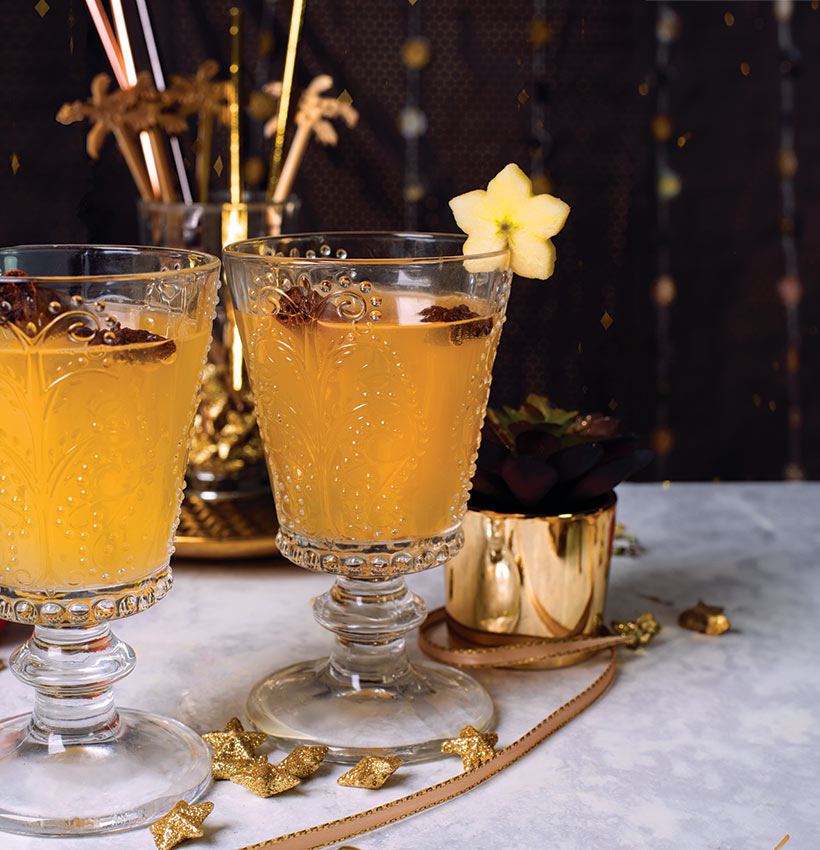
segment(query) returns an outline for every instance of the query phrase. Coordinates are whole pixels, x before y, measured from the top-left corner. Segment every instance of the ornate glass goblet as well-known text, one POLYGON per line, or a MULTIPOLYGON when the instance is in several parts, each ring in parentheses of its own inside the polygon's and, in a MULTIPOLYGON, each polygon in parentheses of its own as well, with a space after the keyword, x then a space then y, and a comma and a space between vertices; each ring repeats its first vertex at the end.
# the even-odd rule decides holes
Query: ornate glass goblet
POLYGON ((350 763, 373 751, 418 761, 440 755, 440 743, 468 724, 482 730, 492 721, 492 701, 478 682, 458 670, 434 663, 409 664, 403 635, 424 620, 426 607, 407 587, 403 575, 443 564, 462 547, 461 530, 509 287, 506 251, 468 258, 462 255, 463 237, 422 234, 313 234, 250 240, 227 247, 223 255, 248 361, 280 524, 277 542, 283 555, 302 567, 337 575, 333 588, 314 603, 314 618, 337 636, 330 657, 296 664, 263 678, 252 690, 247 707, 251 721, 283 747, 316 742, 329 746, 331 759, 350 763))
POLYGON ((180 505, 188 439, 215 308, 219 261, 208 255, 167 249, 77 246, 21 246, 0 251, 0 618, 34 625, 33 636, 10 658, 13 674, 35 689, 34 713, 0 721, 0 829, 43 835, 81 835, 143 826, 166 812, 179 799, 194 800, 209 782, 209 753, 197 734, 174 719, 115 707, 111 685, 134 669, 134 651, 112 634, 107 621, 143 611, 165 596, 171 586, 171 540, 180 505))

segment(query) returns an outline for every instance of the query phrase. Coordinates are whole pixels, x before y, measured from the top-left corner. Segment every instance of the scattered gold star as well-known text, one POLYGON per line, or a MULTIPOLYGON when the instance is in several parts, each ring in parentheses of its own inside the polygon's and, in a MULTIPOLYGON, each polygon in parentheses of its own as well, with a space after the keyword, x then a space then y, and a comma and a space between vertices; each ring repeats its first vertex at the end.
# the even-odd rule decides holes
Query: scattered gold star
POLYGON ((367 756, 360 761, 337 780, 338 784, 350 787, 359 787, 374 790, 380 788, 401 764, 401 759, 394 756, 367 756))
POLYGON ((15 151, 11 156, 11 170, 15 176, 20 168, 20 164, 19 157, 15 151))
POLYGON ((302 779, 310 777, 317 769, 329 751, 327 746, 299 746, 279 763, 278 767, 292 776, 302 779))
POLYGON ((206 817, 213 811, 214 804, 208 801, 191 805, 180 799, 168 813, 149 827, 158 850, 169 850, 188 838, 202 837, 203 833, 201 826, 206 817))
POLYGON ((263 733, 245 731, 239 719, 233 716, 228 722, 225 729, 206 733, 201 736, 215 751, 216 755, 222 759, 254 759, 256 749, 265 741, 267 736, 263 733))
POLYGON ((344 89, 339 95, 337 99, 341 104, 346 105, 350 105, 353 103, 353 99, 347 89, 344 89))
POLYGON ((455 753, 461 756, 464 770, 472 770, 489 761, 495 754, 494 748, 498 740, 498 736, 495 732, 480 733, 471 726, 466 726, 460 733, 458 737, 444 741, 441 746, 442 752, 449 753, 455 753))
POLYGON ((212 169, 216 172, 217 176, 221 176, 224 167, 221 155, 219 155, 215 161, 212 169))
POLYGON ((231 776, 230 781, 244 787, 260 797, 269 797, 290 789, 301 783, 297 777, 291 775, 277 766, 265 762, 255 764, 242 773, 231 776))
POLYGON ((612 621, 611 626, 614 633, 629 638, 623 645, 631 649, 637 649, 646 644, 657 634, 661 631, 661 626, 650 612, 645 612, 632 621, 612 621))
POLYGON ((212 760, 212 778, 215 780, 226 780, 235 775, 245 773, 255 765, 267 763, 267 756, 263 755, 248 759, 244 758, 224 758, 216 754, 212 760))
POLYGON ((611 325, 613 324, 614 320, 610 314, 606 310, 600 319, 600 323, 604 329, 604 330, 608 330, 611 325))
POLYGON ((34 7, 37 12, 42 19, 50 9, 49 3, 44 0, 40 0, 34 7))
POLYGON ((518 93, 517 99, 521 105, 525 104, 529 100, 529 96, 525 89, 523 89, 518 93))
POLYGON ((729 619, 723 614, 724 607, 708 605, 699 600, 697 605, 682 612, 678 620, 680 627, 710 635, 719 635, 730 629, 729 619))

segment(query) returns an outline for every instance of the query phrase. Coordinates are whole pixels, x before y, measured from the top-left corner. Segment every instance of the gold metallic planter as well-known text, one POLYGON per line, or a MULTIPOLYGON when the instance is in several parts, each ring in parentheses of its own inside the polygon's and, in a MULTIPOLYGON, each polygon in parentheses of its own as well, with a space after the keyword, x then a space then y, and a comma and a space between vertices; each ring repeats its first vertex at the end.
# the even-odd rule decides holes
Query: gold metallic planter
MULTIPOLYGON (((457 643, 463 638, 459 626, 481 633, 481 642, 489 645, 512 642, 528 637, 563 638, 596 634, 603 623, 609 568, 615 524, 616 498, 614 492, 602 507, 587 512, 548 517, 469 511, 464 522, 466 542, 461 552, 446 565, 446 609, 449 617, 451 638, 457 643)), ((561 667, 576 664, 591 654, 580 652, 553 660, 524 665, 533 668, 561 667)))

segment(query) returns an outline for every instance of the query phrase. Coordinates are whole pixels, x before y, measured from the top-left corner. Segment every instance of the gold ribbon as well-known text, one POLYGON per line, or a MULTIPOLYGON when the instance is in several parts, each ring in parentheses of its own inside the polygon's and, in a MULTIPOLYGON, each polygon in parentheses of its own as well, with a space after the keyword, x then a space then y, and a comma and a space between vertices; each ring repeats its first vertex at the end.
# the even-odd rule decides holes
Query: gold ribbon
MULTIPOLYGON (((450 800, 482 784, 521 758, 556 731, 576 717, 603 695, 615 679, 615 647, 628 639, 623 635, 553 639, 531 637, 521 642, 519 636, 493 636, 500 638, 512 638, 518 642, 472 648, 451 649, 434 642, 429 637, 430 631, 446 619, 445 609, 440 608, 431 612, 419 631, 419 645, 431 657, 444 663, 475 667, 507 666, 514 663, 524 663, 582 651, 609 651, 607 667, 592 683, 511 744, 499 751, 481 766, 382 805, 336 820, 244 847, 239 850, 264 850, 269 847, 284 850, 313 850, 350 839, 364 833, 390 824, 450 800)), ((462 636, 470 640, 472 635, 485 642, 488 635, 462 626, 462 636)))

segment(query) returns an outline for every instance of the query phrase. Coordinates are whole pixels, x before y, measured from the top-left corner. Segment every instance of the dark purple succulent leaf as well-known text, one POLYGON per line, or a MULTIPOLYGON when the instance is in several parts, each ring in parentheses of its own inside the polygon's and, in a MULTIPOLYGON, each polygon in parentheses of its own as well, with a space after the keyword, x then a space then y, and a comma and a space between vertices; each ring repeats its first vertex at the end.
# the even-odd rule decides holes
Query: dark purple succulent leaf
POLYGON ((535 504, 542 500, 552 487, 557 479, 557 473, 552 467, 532 458, 522 458, 510 456, 504 462, 502 469, 503 478, 512 493, 521 504, 528 506, 535 504))
POLYGON ((559 437, 542 428, 533 428, 517 435, 515 441, 516 454, 520 457, 532 457, 543 462, 561 448, 561 441, 559 437))
POLYGON ((472 490, 473 494, 479 493, 490 499, 495 500, 510 501, 513 497, 502 476, 493 474, 481 469, 477 469, 472 481, 472 490))
POLYGON ((600 441, 599 444, 603 447, 605 460, 609 460, 629 455, 635 452, 638 448, 638 439, 633 435, 625 435, 621 436, 616 436, 600 441))
POLYGON ((508 430, 514 441, 520 434, 530 431, 533 427, 531 423, 524 421, 518 421, 510 424, 508 430))
POLYGON ((626 456, 608 460, 588 472, 575 482, 564 495, 568 502, 584 501, 602 495, 612 489, 618 484, 643 467, 652 459, 646 459, 646 450, 642 450, 626 456))
POLYGON ((596 509, 606 502, 610 491, 587 500, 569 500, 564 496, 559 495, 556 487, 537 508, 539 514, 545 516, 555 516, 563 514, 596 509))
POLYGON ((499 475, 501 474, 501 468, 504 461, 509 455, 509 451, 496 439, 488 439, 483 435, 476 463, 478 470, 499 475))
POLYGON ((604 449, 596 443, 581 443, 561 450, 552 455, 549 462, 556 472, 558 482, 569 482, 582 476, 600 462, 604 455, 604 449))
POLYGON ((511 452, 514 448, 514 440, 510 435, 508 430, 506 421, 502 421, 494 410, 488 410, 485 420, 484 427, 484 431, 492 434, 492 437, 503 445, 511 452))
POLYGON ((578 431, 592 438, 599 439, 607 438, 616 434, 621 420, 612 417, 593 414, 591 417, 582 417, 582 424, 578 431))

